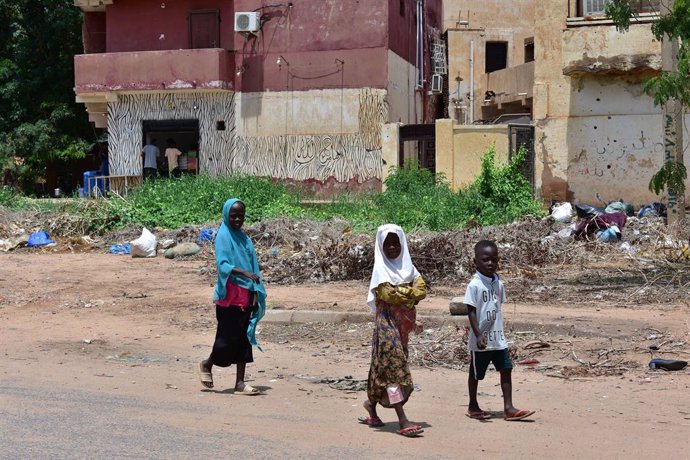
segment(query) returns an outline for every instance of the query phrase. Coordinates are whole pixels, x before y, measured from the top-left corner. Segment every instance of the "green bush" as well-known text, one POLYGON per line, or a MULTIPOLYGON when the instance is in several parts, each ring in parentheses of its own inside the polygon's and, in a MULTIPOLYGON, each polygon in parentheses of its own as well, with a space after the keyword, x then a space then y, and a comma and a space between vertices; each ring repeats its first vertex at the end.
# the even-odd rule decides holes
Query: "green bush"
POLYGON ((2 186, 0 189, 0 205, 9 209, 16 210, 23 209, 26 205, 26 199, 20 194, 10 187, 2 186))
MULTIPOLYGON (((270 218, 283 217, 303 217, 321 220, 340 218, 350 221, 357 231, 371 232, 383 223, 395 223, 408 230, 418 229, 443 231, 464 226, 471 221, 483 225, 506 224, 527 215, 543 214, 542 205, 532 197, 531 186, 519 170, 524 158, 523 150, 507 165, 495 166, 495 151, 492 147, 484 156, 480 175, 474 184, 456 193, 441 175, 434 175, 426 169, 410 166, 393 170, 386 180, 386 191, 371 195, 342 195, 325 204, 300 204, 300 193, 289 193, 284 186, 268 179, 244 176, 223 177, 187 176, 177 179, 163 179, 147 181, 124 199, 116 197, 105 200, 65 200, 64 204, 33 200, 31 206, 41 206, 41 209, 76 214, 92 220, 91 230, 99 232, 127 224, 155 227, 173 228, 219 222, 223 203, 230 197, 238 197, 247 204, 247 220, 249 224, 270 218)), ((4 187, 0 192, 0 205, 15 208, 26 206, 29 201, 4 187)))
POLYGON ((495 148, 492 147, 487 151, 482 160, 481 172, 474 184, 459 192, 459 206, 463 211, 465 222, 472 220, 482 225, 491 225, 509 223, 527 215, 543 215, 542 203, 534 199, 531 186, 520 170, 520 166, 524 161, 526 152, 522 148, 507 165, 501 166, 495 166, 495 148))
POLYGON ((381 217, 382 221, 395 223, 407 229, 419 228, 439 231, 461 223, 452 219, 456 196, 449 185, 441 175, 434 176, 429 170, 411 166, 395 170, 386 180, 386 189, 383 193, 376 195, 373 199, 381 217))
POLYGON ((282 185, 273 183, 270 179, 241 176, 216 178, 207 176, 184 176, 178 179, 163 179, 146 182, 135 190, 126 200, 112 199, 112 203, 123 216, 123 221, 135 223, 152 227, 177 228, 187 225, 200 224, 220 221, 223 204, 228 198, 235 197, 240 198, 247 206, 247 222, 251 223, 267 218, 281 215, 300 216, 303 210, 299 207, 299 196, 288 194, 282 185))

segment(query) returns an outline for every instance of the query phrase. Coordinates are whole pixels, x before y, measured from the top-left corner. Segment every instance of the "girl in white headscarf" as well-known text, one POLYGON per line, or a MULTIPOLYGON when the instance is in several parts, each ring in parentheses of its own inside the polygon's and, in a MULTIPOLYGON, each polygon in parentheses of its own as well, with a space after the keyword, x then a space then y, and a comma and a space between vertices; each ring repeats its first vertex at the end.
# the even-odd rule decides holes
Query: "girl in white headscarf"
POLYGON ((368 381, 368 400, 363 404, 369 415, 358 419, 360 423, 375 427, 384 426, 376 411, 377 404, 387 408, 395 408, 400 426, 400 434, 407 437, 414 437, 423 432, 422 426, 408 421, 403 408, 414 388, 408 364, 408 341, 410 331, 421 329, 421 325, 416 322, 416 304, 426 297, 427 289, 423 279, 413 264, 410 256, 404 231, 397 225, 388 224, 379 227, 376 238, 375 261, 367 301, 372 311, 376 313, 376 318, 372 344, 372 355, 368 381))

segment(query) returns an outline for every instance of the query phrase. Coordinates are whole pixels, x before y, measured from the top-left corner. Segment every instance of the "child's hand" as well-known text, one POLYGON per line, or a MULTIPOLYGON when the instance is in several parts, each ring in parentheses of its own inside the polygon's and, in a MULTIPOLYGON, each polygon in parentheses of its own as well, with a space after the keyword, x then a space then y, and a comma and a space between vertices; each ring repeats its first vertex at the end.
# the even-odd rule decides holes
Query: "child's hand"
POLYGON ((424 326, 422 322, 418 321, 416 321, 414 330, 415 334, 421 334, 424 330, 424 326))
POLYGON ((487 346, 487 340, 485 336, 481 336, 477 338, 477 347, 481 350, 485 349, 487 346))
POLYGON ((244 276, 250 279, 256 283, 259 282, 260 278, 257 274, 246 272, 244 272, 244 276))

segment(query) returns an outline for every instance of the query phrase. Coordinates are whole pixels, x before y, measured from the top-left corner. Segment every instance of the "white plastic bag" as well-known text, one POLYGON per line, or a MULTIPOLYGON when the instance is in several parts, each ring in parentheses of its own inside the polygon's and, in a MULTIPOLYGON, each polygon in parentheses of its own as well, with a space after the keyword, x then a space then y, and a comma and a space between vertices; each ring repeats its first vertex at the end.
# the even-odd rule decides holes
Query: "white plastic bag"
POLYGON ((151 233, 148 229, 144 228, 140 237, 130 243, 131 247, 131 253, 132 257, 146 257, 144 258, 156 257, 157 253, 157 239, 155 235, 151 233))
POLYGON ((556 222, 563 223, 569 223, 572 218, 573 209, 570 203, 566 202, 559 205, 554 208, 551 215, 556 222))

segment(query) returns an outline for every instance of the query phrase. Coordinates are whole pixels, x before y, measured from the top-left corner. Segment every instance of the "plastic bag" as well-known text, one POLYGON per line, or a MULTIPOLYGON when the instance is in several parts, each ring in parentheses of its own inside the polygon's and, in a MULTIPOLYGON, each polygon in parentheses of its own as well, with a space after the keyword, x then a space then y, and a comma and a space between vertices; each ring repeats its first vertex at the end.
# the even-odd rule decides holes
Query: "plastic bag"
POLYGON ((109 248, 109 253, 112 254, 123 255, 127 255, 131 253, 131 246, 128 242, 123 244, 112 244, 109 248))
POLYGON ((583 218, 587 218, 596 217, 602 214, 604 214, 604 210, 599 208, 594 207, 586 204, 579 204, 575 206, 576 212, 578 217, 583 218))
POLYGON ((214 228, 202 228, 197 238, 196 243, 199 245, 203 245, 204 243, 211 242, 215 236, 218 231, 214 228))
POLYGON ((655 202, 647 205, 641 208, 638 214, 639 218, 647 217, 652 218, 664 217, 667 215, 666 206, 661 203, 655 202))
POLYGON ((614 213, 618 212, 626 214, 628 216, 634 216, 634 209, 632 205, 622 201, 610 202, 605 209, 605 213, 614 213))
POLYGON ((144 228, 140 237, 130 243, 131 245, 131 253, 132 257, 143 257, 148 258, 157 256, 157 238, 148 229, 144 228))
POLYGON ((55 244, 55 241, 50 239, 49 234, 44 231, 40 231, 42 232, 37 232, 30 235, 27 244, 28 247, 33 247, 44 246, 48 245, 55 244))
POLYGON ((597 236, 601 241, 605 242, 614 241, 618 241, 622 236, 620 230, 617 226, 613 225, 608 228, 597 231, 597 236))
POLYGON ((552 211, 551 216, 556 222, 563 223, 567 223, 571 222, 573 209, 570 203, 566 202, 561 204, 554 207, 552 211))

